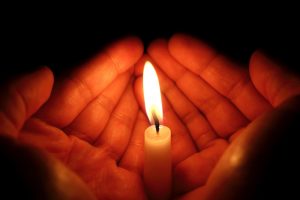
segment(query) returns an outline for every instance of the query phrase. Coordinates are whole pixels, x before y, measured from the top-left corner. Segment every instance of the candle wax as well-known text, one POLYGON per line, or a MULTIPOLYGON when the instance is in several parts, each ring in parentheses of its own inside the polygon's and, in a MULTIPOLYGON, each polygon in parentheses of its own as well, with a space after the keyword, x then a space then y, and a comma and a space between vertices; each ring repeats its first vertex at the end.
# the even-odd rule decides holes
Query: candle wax
POLYGON ((156 132, 155 124, 145 129, 144 144, 144 181, 148 195, 152 199, 169 199, 171 191, 171 176, 172 170, 171 165, 172 167, 171 160, 171 132, 169 128, 165 126, 160 125, 159 132, 156 132))

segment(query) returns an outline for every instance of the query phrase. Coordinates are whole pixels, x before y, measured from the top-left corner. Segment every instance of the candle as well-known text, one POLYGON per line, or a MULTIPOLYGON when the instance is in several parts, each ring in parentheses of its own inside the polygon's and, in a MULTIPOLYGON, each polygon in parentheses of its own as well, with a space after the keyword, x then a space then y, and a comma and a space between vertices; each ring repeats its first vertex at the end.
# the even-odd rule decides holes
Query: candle
POLYGON ((167 199, 170 197, 171 189, 171 170, 172 172, 171 163, 171 132, 169 128, 165 126, 161 125, 163 118, 163 114, 161 96, 159 83, 157 75, 154 68, 151 63, 147 61, 144 66, 143 79, 143 84, 145 107, 148 118, 151 124, 155 124, 145 129, 144 142, 144 181, 147 192, 150 199, 167 199))

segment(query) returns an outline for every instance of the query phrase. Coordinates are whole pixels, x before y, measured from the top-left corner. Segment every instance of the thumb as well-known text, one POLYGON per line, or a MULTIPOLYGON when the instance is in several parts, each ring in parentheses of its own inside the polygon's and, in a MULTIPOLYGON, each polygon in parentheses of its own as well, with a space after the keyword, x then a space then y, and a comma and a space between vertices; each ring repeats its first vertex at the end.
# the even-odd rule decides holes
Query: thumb
POLYGON ((299 194, 295 184, 291 184, 291 178, 295 180, 299 179, 299 165, 297 161, 299 141, 296 137, 300 130, 300 126, 298 120, 300 116, 300 96, 289 99, 272 111, 262 116, 249 125, 236 140, 232 142, 225 152, 209 178, 205 186, 198 191, 199 196, 206 200, 212 200, 265 199, 292 199, 299 199, 299 194))
POLYGON ((53 75, 50 69, 46 67, 44 67, 39 70, 32 73, 24 76, 12 82, 1 92, 0 107, 0 134, 5 134, 11 137, 16 138, 26 119, 27 119, 38 110, 45 101, 49 98, 52 88, 54 80, 53 75))

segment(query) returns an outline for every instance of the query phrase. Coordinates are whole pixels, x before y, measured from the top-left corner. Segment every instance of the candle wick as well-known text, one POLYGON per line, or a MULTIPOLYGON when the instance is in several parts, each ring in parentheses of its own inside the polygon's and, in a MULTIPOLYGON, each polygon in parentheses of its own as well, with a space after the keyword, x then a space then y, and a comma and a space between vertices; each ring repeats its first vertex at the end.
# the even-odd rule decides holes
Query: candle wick
POLYGON ((153 116, 154 121, 157 134, 159 133, 159 121, 155 113, 152 114, 153 116))
POLYGON ((159 122, 157 121, 155 121, 155 126, 157 134, 159 131, 159 122))

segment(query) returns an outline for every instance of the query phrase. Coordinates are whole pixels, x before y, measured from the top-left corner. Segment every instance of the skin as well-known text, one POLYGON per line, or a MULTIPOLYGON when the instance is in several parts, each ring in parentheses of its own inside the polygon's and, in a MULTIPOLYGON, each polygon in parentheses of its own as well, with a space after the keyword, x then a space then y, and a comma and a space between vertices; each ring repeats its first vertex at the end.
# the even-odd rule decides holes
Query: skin
MULTIPOLYGON (((143 158, 143 132, 149 124, 144 112, 141 74, 145 60, 150 60, 155 66, 159 77, 163 98, 164 124, 172 129, 173 192, 172 197, 182 199, 241 199, 239 195, 248 194, 257 179, 243 185, 243 177, 254 177, 251 163, 261 161, 256 159, 263 151, 267 157, 278 140, 271 141, 267 139, 275 130, 279 139, 286 127, 280 124, 281 120, 295 119, 298 115, 299 101, 296 96, 300 93, 300 78, 285 71, 277 64, 260 52, 255 52, 250 60, 249 69, 242 68, 199 40, 186 35, 176 34, 169 40, 155 40, 147 50, 147 54, 142 56, 143 50, 141 42, 136 38, 126 38, 111 45, 85 65, 78 68, 68 77, 54 83, 53 74, 48 68, 44 68, 11 83, 1 101, 0 130, 1 134, 20 144, 36 148, 36 152, 45 151, 61 163, 75 176, 80 177, 84 184, 78 183, 76 191, 87 186, 96 199, 146 199, 142 180, 143 158), (253 145, 260 147, 254 150, 253 145)), ((285 126, 297 125, 294 121, 288 120, 292 123, 285 126)), ((262 172, 260 165, 255 170, 262 172)))
MULTIPOLYGON (((78 68, 67 77, 53 85, 54 81, 52 72, 47 68, 43 68, 18 80, 12 82, 1 100, 1 133, 20 142, 46 151, 59 160, 79 177, 89 188, 97 199, 146 199, 140 175, 131 165, 123 167, 120 162, 132 135, 135 121, 138 115, 138 107, 134 95, 131 82, 134 63, 140 58, 143 52, 143 46, 138 38, 126 38, 110 45, 88 63, 78 68)), ((129 163, 134 156, 128 155, 128 161, 124 160, 129 163)), ((79 186, 73 189, 78 190, 79 186)))
MULTIPOLYGON (((163 40, 156 40, 149 46, 147 59, 151 59, 156 65, 157 70, 160 75, 160 81, 164 96, 166 107, 173 111, 174 117, 179 119, 175 126, 184 125, 187 130, 177 130, 190 136, 191 140, 195 142, 195 147, 199 152, 193 152, 187 148, 180 148, 180 153, 174 154, 173 161, 177 155, 185 155, 178 163, 174 163, 174 172, 173 177, 175 194, 179 194, 179 199, 247 199, 258 199, 250 195, 260 180, 251 177, 258 177, 266 172, 267 163, 261 159, 271 157, 284 138, 293 138, 292 133, 296 133, 299 128, 297 121, 299 117, 299 100, 297 96, 300 92, 300 81, 298 77, 283 70, 280 66, 258 51, 252 55, 248 69, 239 66, 225 57, 219 54, 213 49, 197 39, 181 34, 176 34, 169 41, 163 40), (260 163, 254 167, 252 163, 260 163), (222 159, 218 161, 223 153, 222 159)), ((176 127, 167 121, 170 117, 166 114, 166 124, 171 127, 173 136, 177 131, 176 127)), ((175 152, 177 144, 173 142, 172 147, 175 152)), ((181 145, 190 141, 181 139, 181 145)), ((136 88, 141 88, 140 84, 138 80, 136 88)), ((278 160, 272 164, 278 165, 278 160)), ((137 70, 137 75, 142 71, 137 70)), ((292 156, 288 157, 293 160, 292 156)))

